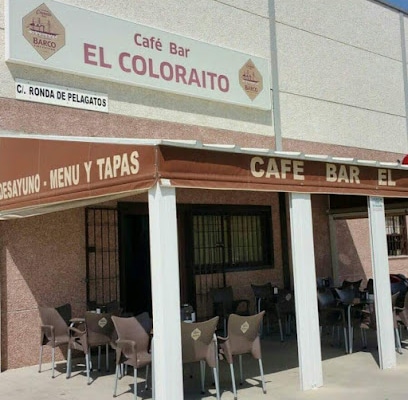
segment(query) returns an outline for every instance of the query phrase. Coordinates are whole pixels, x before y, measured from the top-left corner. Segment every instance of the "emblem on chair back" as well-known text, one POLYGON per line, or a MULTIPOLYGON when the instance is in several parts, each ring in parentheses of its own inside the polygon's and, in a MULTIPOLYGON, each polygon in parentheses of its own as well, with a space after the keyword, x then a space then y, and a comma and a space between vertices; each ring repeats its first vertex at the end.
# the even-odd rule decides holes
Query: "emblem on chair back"
POLYGON ((107 324, 108 322, 106 318, 104 317, 103 317, 98 321, 98 325, 102 328, 104 328, 107 324))
POLYGON ((197 328, 195 329, 191 332, 191 338, 195 341, 196 341, 200 338, 201 334, 201 330, 197 328))
POLYGON ((249 324, 246 320, 241 326, 240 330, 245 334, 248 330, 249 328, 249 324))

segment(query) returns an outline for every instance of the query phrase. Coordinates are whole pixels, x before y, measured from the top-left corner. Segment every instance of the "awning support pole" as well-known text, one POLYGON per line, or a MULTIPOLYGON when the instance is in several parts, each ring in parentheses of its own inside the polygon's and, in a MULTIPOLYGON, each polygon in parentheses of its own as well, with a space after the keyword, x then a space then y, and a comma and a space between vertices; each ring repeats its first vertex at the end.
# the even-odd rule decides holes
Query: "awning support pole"
POLYGON ((390 285, 388 255, 386 236, 385 220, 384 201, 382 197, 368 197, 368 207, 370 238, 372 261, 375 306, 377 329, 377 334, 380 368, 382 369, 391 368, 396 366, 396 356, 394 335, 390 285))
POLYGON ((153 398, 163 400, 183 400, 183 385, 180 316, 180 302, 179 269, 176 209, 176 195, 175 188, 161 186, 157 183, 149 192, 148 200, 149 210, 152 300, 154 328, 154 367, 153 398))
POLYGON ((298 349, 300 384, 302 390, 314 389, 323 385, 323 381, 320 338, 316 288, 316 278, 313 235, 312 217, 311 198, 310 194, 290 193, 290 212, 291 240, 293 267, 296 313, 296 318, 298 349))

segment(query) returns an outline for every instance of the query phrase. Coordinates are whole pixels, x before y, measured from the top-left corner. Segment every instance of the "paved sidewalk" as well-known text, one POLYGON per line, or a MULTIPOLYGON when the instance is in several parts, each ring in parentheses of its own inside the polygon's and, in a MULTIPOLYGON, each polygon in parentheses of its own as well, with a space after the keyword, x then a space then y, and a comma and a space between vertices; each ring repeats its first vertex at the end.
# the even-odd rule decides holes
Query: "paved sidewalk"
MULTIPOLYGON (((266 396, 262 393, 257 362, 250 358, 244 359, 244 374, 247 378, 243 386, 238 386, 238 400, 265 400, 269 399, 284 400, 349 400, 353 399, 364 400, 406 400, 408 396, 408 349, 403 349, 403 355, 397 354, 397 368, 386 370, 380 370, 376 360, 376 352, 364 352, 356 348, 356 352, 350 355, 345 355, 342 348, 328 346, 322 347, 323 360, 324 387, 304 392, 299 389, 299 377, 297 364, 296 341, 292 338, 281 344, 277 338, 269 337, 262 342, 267 391, 266 396)), ((39 374, 37 366, 4 371, 0 376, 0 400, 11 400, 51 400, 63 399, 67 400, 112 399, 112 394, 114 379, 112 362, 111 373, 92 372, 94 380, 91 385, 87 385, 83 364, 75 367, 71 379, 65 379, 65 362, 58 364, 55 380, 51 378, 50 364, 43 364, 43 372, 39 374)), ((190 371, 187 366, 185 370, 184 389, 185 399, 191 400, 202 399, 215 399, 215 391, 211 384, 211 372, 207 372, 207 392, 201 396, 197 370, 193 368, 193 380, 189 376, 190 371)), ((221 400, 232 400, 231 383, 227 364, 220 363, 221 400)), ((131 373, 118 382, 118 400, 133 400, 133 379, 131 373)), ((138 386, 139 398, 146 399, 151 398, 151 390, 144 391, 144 370, 141 370, 138 386)), ((236 371, 238 376, 238 365, 236 371)))

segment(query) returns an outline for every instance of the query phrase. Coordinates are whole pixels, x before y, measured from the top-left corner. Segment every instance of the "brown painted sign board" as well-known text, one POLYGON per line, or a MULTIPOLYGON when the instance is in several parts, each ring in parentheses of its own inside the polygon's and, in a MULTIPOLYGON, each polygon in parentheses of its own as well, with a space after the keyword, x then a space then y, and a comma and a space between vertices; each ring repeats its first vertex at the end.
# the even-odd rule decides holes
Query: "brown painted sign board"
POLYGON ((382 166, 372 166, 269 156, 252 153, 220 151, 165 145, 138 145, 59 140, 2 137, 0 141, 0 212, 102 197, 119 194, 125 195, 150 189, 159 179, 167 180, 166 184, 176 187, 230 190, 300 192, 408 198, 408 169, 382 166))
POLYGON ((95 197, 124 192, 147 189, 153 185, 156 179, 156 148, 152 146, 140 146, 117 144, 18 138, 0 138, 0 210, 17 209, 30 206, 48 204, 95 197))

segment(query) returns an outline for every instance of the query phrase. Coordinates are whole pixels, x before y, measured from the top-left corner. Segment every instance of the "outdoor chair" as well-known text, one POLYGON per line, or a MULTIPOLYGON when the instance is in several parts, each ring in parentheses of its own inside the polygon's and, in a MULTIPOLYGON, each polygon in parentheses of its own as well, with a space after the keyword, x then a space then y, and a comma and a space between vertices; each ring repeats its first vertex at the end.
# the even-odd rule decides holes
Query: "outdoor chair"
POLYGON ((295 305, 294 292, 290 290, 286 289, 280 289, 276 297, 276 306, 279 323, 281 330, 281 341, 283 341, 282 322, 283 320, 285 324, 285 331, 286 335, 290 335, 292 331, 292 326, 295 327, 296 316, 295 309, 295 305))
MULTIPOLYGON (((274 294, 274 290, 272 285, 269 281, 268 283, 259 285, 251 284, 251 286, 255 299, 255 312, 258 313, 264 310, 265 312, 265 319, 267 326, 267 330, 270 331, 270 326, 273 321, 277 321, 279 326, 280 336, 282 342, 284 341, 284 337, 283 333, 282 322, 278 312, 277 303, 278 296, 274 294)), ((263 322, 260 328, 261 336, 263 332, 263 322)))
MULTIPOLYGON (((374 301, 366 305, 366 307, 362 310, 362 314, 360 326, 362 339, 362 344, 364 349, 368 348, 367 347, 367 336, 366 332, 369 330, 377 330, 376 319, 376 310, 374 301)), ((392 302, 393 318, 393 325, 395 337, 395 342, 396 348, 398 353, 402 353, 401 347, 401 343, 399 331, 399 324, 401 320, 399 314, 400 308, 395 305, 399 296, 399 292, 392 294, 391 298, 392 302)))
POLYGON ((116 370, 113 397, 116 397, 118 379, 121 372, 121 365, 129 365, 133 367, 134 371, 134 398, 137 399, 137 374, 139 368, 146 367, 145 389, 148 389, 148 380, 149 366, 152 361, 152 357, 150 353, 150 343, 152 328, 152 322, 147 313, 135 317, 131 317, 125 318, 124 317, 112 316, 112 320, 115 327, 118 338, 114 344, 116 351, 116 370))
POLYGON ((399 297, 398 293, 392 295, 395 305, 393 308, 394 315, 394 319, 395 323, 398 328, 398 332, 400 341, 401 344, 402 336, 402 329, 400 328, 406 328, 404 329, 408 330, 408 295, 406 294, 405 294, 403 306, 401 307, 398 303, 399 297), (394 295, 395 297, 395 302, 394 299, 394 295))
POLYGON ((345 289, 337 288, 334 289, 337 296, 338 305, 344 307, 345 311, 344 315, 346 320, 348 333, 348 352, 352 354, 354 335, 354 327, 359 327, 362 316, 362 311, 366 304, 360 300, 360 293, 356 298, 357 292, 352 286, 348 286, 345 289))
POLYGON ((217 400, 220 399, 219 381, 218 372, 218 358, 217 339, 215 334, 219 320, 219 316, 217 316, 209 320, 202 322, 188 323, 190 322, 181 322, 182 352, 182 360, 183 364, 196 362, 200 362, 201 388, 202 394, 204 394, 205 372, 205 362, 213 370, 213 374, 216 390, 216 394, 217 400))
POLYGON ((105 312, 108 313, 109 313, 113 316, 121 316, 123 310, 120 306, 119 302, 116 299, 105 304, 105 312))
POLYGON ((242 354, 252 354, 253 357, 258 360, 259 364, 263 393, 266 393, 266 389, 262 361, 261 347, 259 330, 266 311, 261 311, 260 313, 249 316, 241 316, 234 314, 230 314, 228 321, 228 337, 217 337, 221 356, 229 364, 231 376, 234 399, 237 399, 237 392, 235 380, 235 376, 233 362, 233 357, 239 355, 240 377, 240 383, 242 386, 243 380, 242 354))
POLYGON ((233 290, 231 286, 220 288, 212 288, 210 291, 210 296, 212 300, 213 304, 213 316, 219 316, 221 321, 223 321, 223 325, 224 335, 226 335, 227 329, 227 320, 230 314, 234 313, 240 315, 249 315, 249 300, 245 299, 234 300, 233 290))
POLYGON ((354 281, 344 280, 341 286, 341 289, 351 289, 354 291, 356 299, 357 298, 359 298, 361 293, 360 288, 362 281, 362 279, 361 279, 354 281))
POLYGON ((41 372, 42 363, 43 347, 46 345, 51 347, 52 351, 52 378, 55 378, 55 348, 63 345, 67 345, 69 341, 68 326, 69 321, 71 318, 71 304, 65 304, 57 308, 45 307, 39 307, 39 312, 41 321, 40 332, 40 342, 39 371, 41 372))
POLYGON ((67 369, 67 378, 71 377, 72 357, 72 350, 79 350, 85 353, 86 367, 86 372, 88 380, 88 385, 92 382, 90 377, 91 363, 91 349, 94 347, 98 347, 98 370, 100 370, 101 346, 106 346, 106 370, 109 371, 109 345, 111 344, 114 337, 114 329, 111 313, 97 313, 89 311, 84 314, 85 316, 84 322, 79 326, 69 326, 69 335, 67 369))
POLYGON ((338 335, 338 339, 340 343, 340 329, 343 327, 345 348, 345 352, 348 353, 348 349, 346 311, 344 306, 339 305, 333 292, 330 288, 323 288, 317 290, 319 321, 321 332, 322 333, 324 327, 332 327, 332 341, 335 335, 335 330, 337 327, 338 335))
POLYGON ((328 287, 328 288, 333 287, 333 278, 329 277, 317 277, 316 280, 317 288, 320 289, 328 287))

